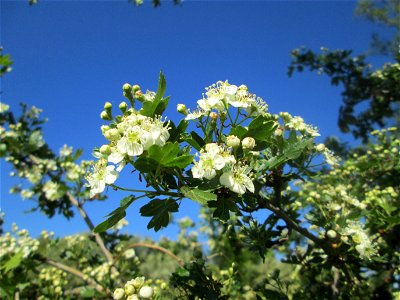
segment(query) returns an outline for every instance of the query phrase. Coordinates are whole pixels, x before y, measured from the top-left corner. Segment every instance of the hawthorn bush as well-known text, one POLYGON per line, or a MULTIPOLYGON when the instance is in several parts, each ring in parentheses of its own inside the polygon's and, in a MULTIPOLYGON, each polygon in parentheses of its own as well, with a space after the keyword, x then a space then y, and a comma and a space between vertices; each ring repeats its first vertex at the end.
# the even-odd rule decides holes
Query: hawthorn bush
POLYGON ((36 209, 51 217, 58 213, 69 219, 77 211, 87 224, 91 232, 62 238, 45 231, 37 238, 30 237, 28 231, 16 227, 0 237, 1 281, 1 298, 74 299, 78 298, 113 299, 360 299, 388 299, 399 297, 399 245, 396 234, 399 228, 400 142, 395 128, 373 131, 369 144, 351 150, 342 161, 324 145, 315 141, 319 134, 317 128, 286 112, 275 114, 268 112, 268 105, 245 86, 220 81, 208 87, 194 110, 181 103, 177 107, 183 118, 175 123, 162 115, 170 99, 165 96, 166 80, 161 72, 157 91, 143 93, 139 85, 124 84, 123 89, 124 100, 115 108, 107 102, 100 117, 108 123, 100 127, 106 143, 93 151, 96 161, 78 161, 81 151, 65 146, 56 154, 44 140, 39 108, 23 106, 21 115, 17 118, 3 102, 0 108, 1 155, 13 166, 12 175, 24 180, 11 191, 36 202, 36 209), (180 233, 176 241, 162 239, 157 243, 121 233, 127 207, 139 199, 145 203, 140 210, 142 216, 149 218, 148 228, 157 231, 167 226, 183 201, 195 201, 202 206, 198 227, 188 217, 179 221, 180 233), (129 193, 101 224, 94 226, 85 209, 87 201, 106 201, 103 193, 107 186, 129 193), (145 180, 147 188, 142 190, 118 185, 118 176, 133 176, 134 180, 145 180))

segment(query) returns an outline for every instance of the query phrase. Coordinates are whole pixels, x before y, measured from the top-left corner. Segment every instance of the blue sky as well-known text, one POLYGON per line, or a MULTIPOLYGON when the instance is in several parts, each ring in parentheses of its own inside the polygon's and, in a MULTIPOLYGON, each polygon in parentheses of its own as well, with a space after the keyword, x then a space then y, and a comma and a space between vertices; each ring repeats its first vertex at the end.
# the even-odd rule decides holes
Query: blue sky
MULTIPOLYGON (((167 94, 171 96, 170 105, 165 114, 168 118, 178 122, 181 117, 174 111, 178 102, 194 108, 205 87, 219 80, 228 80, 234 84, 246 84, 251 91, 264 99, 274 114, 283 111, 300 116, 320 129, 322 139, 329 135, 336 135, 351 142, 351 136, 340 134, 337 125, 338 109, 341 103, 340 89, 331 87, 328 78, 307 73, 297 74, 290 80, 287 76, 287 68, 290 62, 290 51, 303 45, 316 50, 323 46, 332 49, 353 49, 357 55, 368 49, 371 33, 382 29, 353 16, 356 1, 187 1, 178 7, 168 2, 155 9, 148 3, 139 8, 126 1, 43 1, 32 7, 28 6, 27 1, 1 1, 1 42, 6 53, 10 53, 14 61, 13 71, 2 79, 1 98, 15 109, 20 101, 44 109, 43 116, 50 119, 44 128, 46 142, 55 150, 66 144, 85 150, 83 158, 91 159, 91 150, 105 142, 100 131, 101 121, 99 117, 104 102, 108 101, 116 105, 123 100, 121 87, 126 82, 140 84, 143 89, 156 89, 159 70, 163 70, 167 80, 167 94)), ((36 235, 43 229, 53 230, 61 236, 87 230, 79 216, 69 222, 58 216, 50 220, 39 213, 23 214, 33 205, 7 193, 9 188, 18 181, 9 178, 10 167, 1 161, 1 208, 6 214, 6 230, 14 222, 36 235)), ((138 211, 143 202, 128 208, 129 233, 157 238, 162 235, 174 237, 178 227, 172 226, 156 234, 146 231, 147 218, 140 217, 138 211)), ((87 209, 94 222, 99 223, 105 215, 115 208, 125 193, 110 193, 107 202, 87 204, 87 209)), ((189 216, 196 219, 198 206, 185 200, 177 217, 189 216)), ((120 183, 127 187, 141 187, 136 179, 125 172, 120 183)), ((374 57, 370 61, 378 65, 386 60, 381 57, 374 57)))

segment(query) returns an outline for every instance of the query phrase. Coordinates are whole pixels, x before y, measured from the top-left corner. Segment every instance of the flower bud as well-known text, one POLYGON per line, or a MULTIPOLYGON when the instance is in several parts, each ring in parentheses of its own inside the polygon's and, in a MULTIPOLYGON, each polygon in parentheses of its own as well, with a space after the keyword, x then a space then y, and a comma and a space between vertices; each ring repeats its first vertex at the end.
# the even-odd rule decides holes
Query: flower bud
POLYGON ((122 101, 124 102, 121 102, 119 105, 119 109, 123 112, 121 113, 125 113, 127 109, 127 107, 128 107, 126 102, 122 101))
POLYGON ((187 115, 187 110, 185 104, 178 104, 177 107, 177 112, 181 113, 185 115, 187 115))
POLYGON ((118 288, 114 291, 113 295, 113 299, 118 300, 123 299, 125 295, 125 293, 123 289, 122 288, 118 288))
POLYGON ((141 102, 145 101, 146 100, 144 95, 143 94, 141 90, 137 90, 134 94, 135 98, 141 102))
POLYGON ((111 110, 112 108, 112 104, 110 102, 106 102, 104 105, 104 109, 107 111, 111 110))
POLYGON ((216 119, 217 121, 218 115, 216 112, 211 112, 209 116, 210 116, 211 119, 215 121, 216 119))
POLYGON ((254 148, 255 146, 255 142, 254 138, 250 137, 247 137, 242 140, 242 145, 243 149, 247 149, 250 150, 254 148))
POLYGON ((132 91, 134 95, 137 91, 141 90, 140 89, 140 86, 136 84, 132 86, 132 91))
POLYGON ((240 140, 237 136, 233 135, 229 135, 226 140, 226 142, 227 146, 233 148, 237 148, 240 144, 240 140))
POLYGON ((101 154, 106 155, 112 154, 111 153, 111 149, 109 145, 102 145, 99 150, 101 154))
POLYGON ((106 120, 110 120, 111 118, 109 114, 110 113, 105 112, 107 111, 102 111, 100 115, 101 119, 106 120))
POLYGON ((283 132, 281 128, 277 128, 274 133, 275 136, 282 136, 283 132))
POLYGON ((134 294, 136 290, 134 286, 130 284, 126 284, 124 288, 125 293, 126 295, 130 295, 134 294))
POLYGON ((130 91, 132 87, 129 83, 125 83, 123 86, 123 91, 125 92, 129 92, 130 91))
POLYGON ((150 299, 153 295, 154 291, 153 293, 153 288, 152 288, 149 286, 144 286, 140 289, 139 293, 139 297, 143 298, 144 299, 150 299))
POLYGON ((138 289, 144 284, 145 278, 146 277, 136 277, 133 281, 132 283, 134 287, 138 289))
POLYGON ((323 144, 319 144, 315 146, 316 151, 321 152, 323 152, 325 149, 325 145, 323 144))
POLYGON ((105 138, 110 141, 114 141, 119 139, 120 138, 120 134, 118 130, 114 128, 107 130, 104 134, 105 138))
POLYGON ((329 239, 334 239, 338 236, 337 235, 336 231, 332 230, 328 230, 326 234, 329 239))

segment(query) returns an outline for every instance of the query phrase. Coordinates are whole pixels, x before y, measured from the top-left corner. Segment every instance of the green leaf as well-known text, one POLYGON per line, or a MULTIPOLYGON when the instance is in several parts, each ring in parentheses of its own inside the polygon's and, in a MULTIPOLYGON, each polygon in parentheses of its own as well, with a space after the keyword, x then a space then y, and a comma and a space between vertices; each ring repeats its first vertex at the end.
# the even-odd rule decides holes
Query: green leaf
POLYGON ((161 147, 157 145, 153 145, 148 149, 149 158, 153 159, 159 163, 161 164, 170 162, 171 161, 178 155, 180 149, 179 144, 175 143, 172 143, 168 142, 163 146, 161 147))
POLYGON ((14 255, 7 261, 6 261, 2 267, 3 269, 4 267, 4 272, 6 273, 11 270, 17 268, 21 263, 23 259, 23 253, 21 250, 14 255))
POLYGON ((168 103, 169 99, 169 97, 165 98, 163 98, 166 88, 166 82, 163 74, 161 70, 160 73, 158 87, 157 92, 155 96, 153 101, 145 101, 141 110, 140 111, 141 114, 145 116, 152 117, 156 115, 161 115, 165 109, 168 103))
POLYGON ((213 217, 219 219, 223 221, 227 221, 230 217, 230 211, 235 212, 238 210, 236 204, 232 199, 228 199, 222 198, 223 199, 219 199, 216 201, 209 201, 208 204, 209 207, 214 207, 216 208, 213 214, 213 217))
POLYGON ((304 149, 313 143, 314 138, 308 138, 310 139, 305 139, 287 144, 284 146, 283 153, 288 159, 296 159, 300 156, 304 149))
POLYGON ((170 136, 169 141, 172 142, 179 142, 181 138, 181 134, 184 133, 188 126, 189 122, 183 119, 184 120, 181 120, 177 127, 174 126, 172 122, 169 124, 173 125, 170 131, 170 136))
POLYGON ((266 119, 265 117, 261 116, 260 116, 256 118, 252 120, 252 121, 249 125, 247 136, 253 137, 257 140, 262 141, 269 141, 275 130, 277 126, 277 125, 274 121, 266 119))
POLYGON ((107 230, 118 223, 118 222, 126 216, 125 208, 119 207, 121 208, 117 208, 108 219, 104 221, 95 227, 93 231, 95 233, 99 233, 103 232, 107 230))
POLYGON ((184 156, 177 157, 173 159, 174 160, 162 164, 163 166, 168 167, 177 167, 181 169, 183 169, 193 162, 193 155, 182 155, 184 156))
POLYGON ((164 146, 160 147, 161 146, 155 145, 151 146, 148 151, 149 153, 149 159, 154 160, 155 164, 153 162, 153 167, 159 165, 163 167, 177 167, 182 169, 189 165, 193 160, 193 155, 187 155, 177 156, 180 151, 179 143, 173 143, 167 142, 164 146))
POLYGON ((154 228, 155 231, 159 231, 163 227, 167 227, 169 223, 170 217, 168 213, 177 212, 180 206, 173 199, 169 198, 164 200, 159 199, 155 199, 151 201, 147 204, 140 208, 140 212, 142 216, 152 217, 147 227, 149 229, 154 228))
POLYGON ((180 192, 184 194, 185 196, 186 197, 203 205, 205 205, 208 201, 217 200, 217 196, 214 194, 208 191, 203 190, 196 188, 190 188, 186 186, 183 186, 180 190, 180 192))
POLYGON ((234 127, 230 132, 230 135, 234 135, 238 137, 240 139, 242 139, 247 136, 246 135, 248 131, 247 129, 239 125, 239 126, 234 127))
POLYGON ((114 211, 107 215, 109 218, 98 225, 94 228, 93 232, 98 233, 104 232, 115 225, 122 219, 126 216, 126 212, 125 211, 132 203, 135 199, 136 198, 132 195, 131 195, 124 198, 120 201, 120 207, 114 210, 114 211))
POLYGON ((146 157, 140 157, 134 162, 134 166, 139 172, 144 173, 148 173, 152 171, 156 170, 158 163, 153 159, 146 157))
POLYGON ((201 148, 205 145, 205 141, 194 131, 192 131, 191 134, 191 136, 197 143, 201 148))

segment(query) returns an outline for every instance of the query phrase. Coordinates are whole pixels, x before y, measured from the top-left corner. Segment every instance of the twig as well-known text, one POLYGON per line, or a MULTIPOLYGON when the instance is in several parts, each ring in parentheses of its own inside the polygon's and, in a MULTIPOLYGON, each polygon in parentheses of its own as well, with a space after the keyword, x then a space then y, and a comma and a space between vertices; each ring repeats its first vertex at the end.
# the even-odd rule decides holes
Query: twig
POLYGON ((270 210, 285 221, 286 225, 291 228, 308 238, 317 244, 320 245, 322 244, 322 240, 317 237, 311 233, 306 229, 302 227, 301 227, 287 215, 284 211, 277 207, 265 201, 264 203, 264 207, 270 210))
POLYGON ((95 238, 95 239, 101 250, 104 254, 109 262, 113 265, 114 260, 112 255, 106 247, 103 240, 99 234, 97 233, 93 233, 94 225, 93 223, 82 206, 73 195, 68 192, 67 191, 67 195, 70 201, 78 210, 80 214, 90 229, 95 238))
POLYGON ((53 266, 59 269, 69 273, 79 278, 87 283, 92 286, 96 288, 96 290, 102 293, 105 292, 110 293, 110 292, 100 285, 94 280, 87 276, 85 276, 85 274, 78 270, 53 260, 49 258, 44 258, 43 261, 44 262, 49 265, 53 266))
POLYGON ((166 254, 178 262, 179 265, 182 266, 184 265, 184 261, 180 258, 167 249, 160 246, 151 244, 143 243, 131 243, 133 244, 129 244, 125 249, 126 250, 131 248, 140 247, 144 247, 153 249, 157 250, 166 254))

